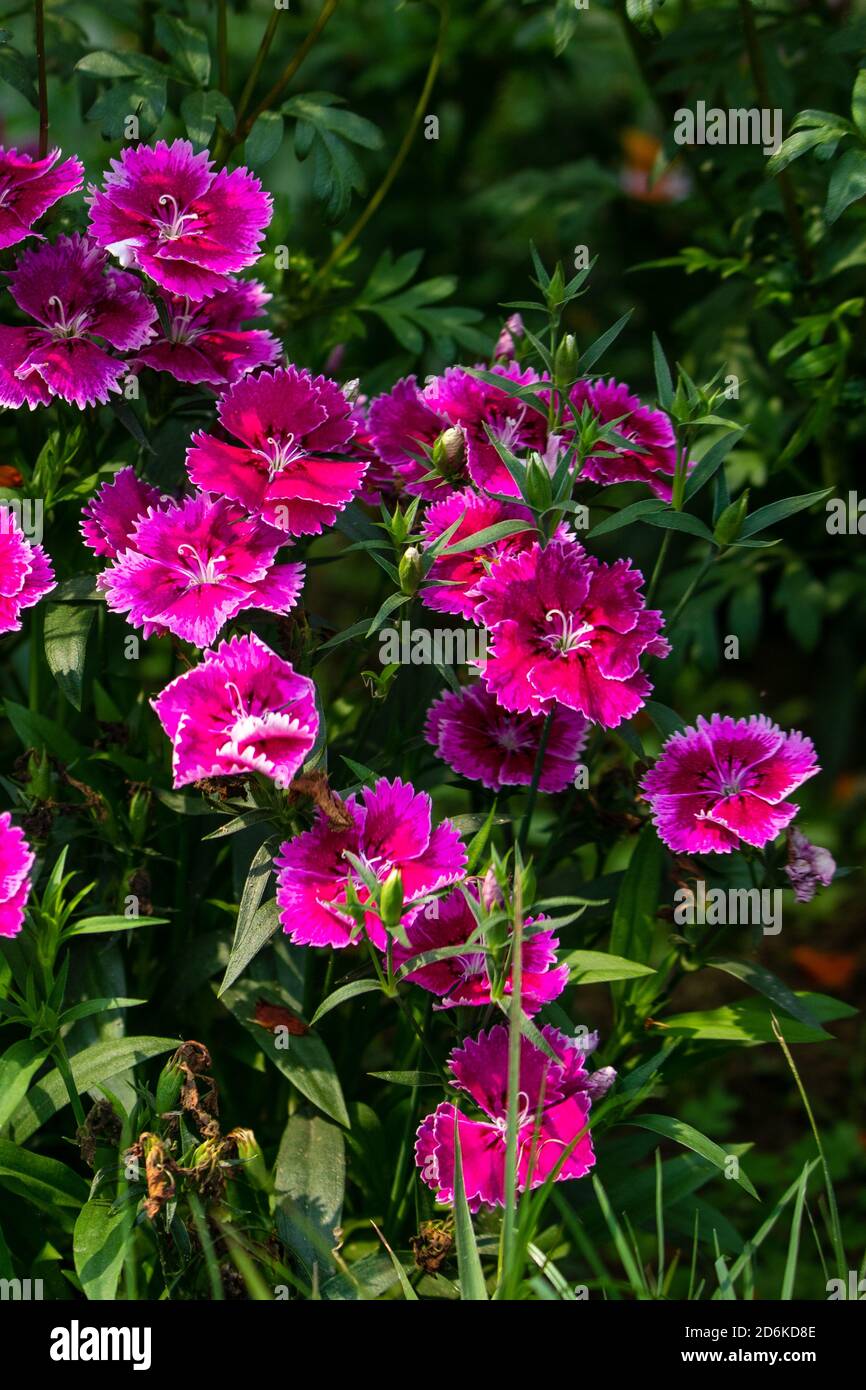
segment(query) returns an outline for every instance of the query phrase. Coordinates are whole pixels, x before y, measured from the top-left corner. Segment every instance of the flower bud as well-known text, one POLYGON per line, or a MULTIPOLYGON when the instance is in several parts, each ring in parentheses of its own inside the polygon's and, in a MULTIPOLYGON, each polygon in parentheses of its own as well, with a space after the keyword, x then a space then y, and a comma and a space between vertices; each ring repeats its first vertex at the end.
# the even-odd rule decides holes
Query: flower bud
POLYGON ((399 925, 403 914, 404 896, 401 871, 397 869, 393 869, 384 883, 381 890, 379 904, 379 910, 382 921, 387 928, 393 928, 399 925))
POLYGON ((527 502, 534 512, 538 513, 543 512, 552 505, 553 496, 550 473, 542 459, 536 452, 530 456, 526 469, 525 494, 527 502))
POLYGON ((567 334, 559 343, 554 356, 554 384, 562 390, 568 387, 577 379, 579 368, 579 354, 576 340, 573 334, 567 334))
POLYGON ((398 566, 398 572, 401 590, 404 594, 413 595, 418 591, 424 573, 420 550, 414 546, 410 546, 404 551, 398 566))
POLYGON ((156 1092, 156 1113, 159 1117, 178 1109, 181 1093, 185 1078, 185 1070, 173 1058, 164 1065, 158 1080, 156 1092))
POLYGON ((460 473, 464 467, 466 455, 466 436, 461 426, 452 426, 443 431, 435 441, 432 451, 432 466, 444 478, 450 478, 460 473))
POLYGON ((481 883, 480 896, 482 904, 487 912, 491 912, 494 908, 504 906, 504 897, 494 870, 491 866, 485 874, 481 883))
POLYGON ((728 545, 734 542, 739 535, 746 517, 748 508, 749 489, 745 489, 739 498, 724 509, 717 521, 714 532, 714 538, 721 545, 728 545))

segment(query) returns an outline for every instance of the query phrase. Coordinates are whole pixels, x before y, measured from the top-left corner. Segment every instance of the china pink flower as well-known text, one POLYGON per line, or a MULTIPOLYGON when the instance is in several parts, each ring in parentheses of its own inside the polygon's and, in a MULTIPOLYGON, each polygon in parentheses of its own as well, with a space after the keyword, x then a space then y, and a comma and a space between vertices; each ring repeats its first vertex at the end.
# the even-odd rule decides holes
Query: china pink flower
POLYGON ((119 379, 129 371, 129 363, 110 354, 104 345, 122 352, 140 347, 151 338, 157 311, 141 290, 136 277, 107 266, 104 252, 85 238, 74 234, 23 252, 8 280, 11 296, 20 309, 37 322, 33 327, 0 327, 0 404, 10 407, 45 405, 55 396, 80 407, 107 402, 111 392, 119 392, 119 379))
POLYGON ((740 719, 714 714, 709 721, 700 716, 694 725, 668 739, 657 762, 645 775, 640 788, 649 802, 660 838, 675 853, 729 852, 745 844, 761 848, 789 825, 800 808, 785 799, 819 770, 812 742, 797 731, 785 733, 763 714, 740 719))
MULTIPOLYGON (((418 910, 406 926, 409 948, 397 941, 392 955, 395 967, 402 966, 414 956, 447 947, 466 945, 465 953, 449 956, 411 971, 405 978, 438 996, 441 1000, 434 1008, 445 1009, 462 1005, 480 1006, 492 1003, 488 962, 479 925, 463 891, 458 888, 442 899, 436 899, 418 910)), ((553 931, 544 929, 542 918, 526 918, 523 937, 521 1002, 525 1012, 531 1016, 560 995, 568 982, 569 967, 557 965, 556 949, 559 943, 553 931)), ((510 970, 503 989, 506 996, 512 993, 512 978, 510 970)))
POLYGON ((791 827, 788 833, 788 860, 784 870, 790 881, 797 901, 803 903, 811 901, 820 885, 826 887, 830 885, 836 872, 836 861, 828 850, 812 843, 797 827, 791 827))
MULTIPOLYGON (((321 812, 313 827, 283 844, 275 864, 279 871, 277 897, 282 925, 295 943, 342 948, 361 939, 351 915, 345 908, 350 883, 362 905, 370 902, 370 890, 345 856, 348 851, 382 882, 396 869, 401 873, 406 909, 404 919, 410 915, 413 901, 458 880, 467 859, 457 831, 447 821, 432 829, 430 797, 397 778, 392 782, 382 778, 371 788, 363 788, 359 798, 352 794, 344 804, 353 824, 345 830, 336 829, 321 812)), ((383 950, 387 943, 386 929, 374 907, 365 912, 365 929, 370 941, 383 950)))
POLYGON ((31 886, 29 876, 35 857, 28 845, 20 828, 13 824, 9 811, 0 814, 0 937, 11 937, 17 935, 23 924, 24 910, 31 886))
POLYGON ((460 518, 446 548, 460 544, 486 529, 505 521, 519 521, 526 524, 526 529, 487 545, 436 558, 427 574, 427 582, 420 592, 421 601, 432 610, 459 615, 474 620, 478 597, 476 585, 487 573, 489 565, 504 555, 529 547, 537 538, 530 512, 525 507, 503 503, 468 489, 451 494, 428 508, 423 521, 422 531, 426 545, 430 546, 460 518))
POLYGON ((211 644, 227 621, 249 607, 285 615, 295 604, 303 582, 303 564, 275 564, 275 556, 286 540, 282 533, 255 518, 248 518, 231 502, 202 493, 148 512, 136 522, 127 546, 97 581, 112 611, 127 613, 130 624, 143 627, 147 637, 155 630, 165 629, 201 648, 211 644))
POLYGON ((515 338, 523 337, 525 333, 525 327, 520 313, 515 312, 508 317, 501 330, 494 351, 494 358, 509 361, 514 359, 516 351, 515 338))
POLYGON ((97 555, 114 558, 127 547, 137 522, 151 508, 156 509, 165 501, 157 488, 138 477, 131 465, 118 471, 111 480, 103 484, 97 493, 84 507, 80 527, 85 544, 97 555))
POLYGON ((34 158, 26 153, 0 147, 0 249, 5 249, 34 234, 32 225, 59 199, 81 188, 83 181, 83 166, 77 158, 69 158, 57 164, 61 152, 56 148, 42 158, 34 158))
MULTIPOLYGON (((499 791, 503 786, 529 785, 532 779, 545 721, 544 715, 512 712, 499 705, 493 692, 481 682, 464 687, 460 692, 447 691, 429 708, 424 735, 440 757, 460 775, 481 783, 490 790, 499 791)), ((587 740, 589 723, 583 714, 555 704, 538 787, 545 793, 558 792, 573 783, 579 759, 587 740)))
MULTIPOLYGON (((546 455, 548 448, 556 447, 557 441, 549 437, 544 414, 498 387, 472 376, 461 367, 452 367, 428 383, 422 392, 424 403, 449 425, 462 427, 466 438, 468 475, 478 488, 518 497, 520 491, 490 439, 490 435, 519 457, 531 450, 546 455)), ((491 371, 511 382, 524 386, 539 382, 538 374, 530 369, 521 370, 514 362, 494 366, 491 371)))
POLYGON ((367 462, 353 458, 333 458, 326 455, 345 453, 357 429, 347 397, 336 383, 292 366, 246 378, 229 389, 217 405, 219 420, 225 432, 240 443, 230 443, 212 434, 195 434, 186 460, 191 479, 197 486, 225 494, 250 512, 291 535, 317 534, 332 523, 360 489, 367 462))
MULTIPOLYGON (((448 1060, 455 1087, 469 1096, 483 1116, 469 1116, 445 1101, 419 1125, 415 1152, 422 1179, 443 1203, 453 1203, 455 1170, 455 1127, 459 1130, 462 1174, 469 1210, 476 1211, 483 1205, 504 1205, 506 1156, 509 1033, 505 1025, 497 1025, 454 1050, 448 1060)), ((586 1046, 548 1025, 541 1032, 558 1059, 556 1063, 524 1036, 520 1040, 517 1183, 520 1192, 540 1186, 561 1163, 556 1182, 584 1177, 596 1161, 589 1132, 584 1133, 593 1100, 603 1095, 616 1078, 612 1067, 589 1073, 585 1067, 586 1046)))
POLYGON ((157 336, 138 354, 134 365, 168 373, 178 381, 193 384, 207 384, 222 388, 233 383, 256 368, 273 363, 281 352, 280 343, 267 330, 243 328, 245 321, 263 316, 265 304, 271 297, 258 282, 229 281, 224 288, 196 303, 180 295, 166 295, 165 307, 168 324, 167 330, 161 326, 157 336))
POLYGON ((56 587, 52 566, 42 547, 29 541, 24 534, 13 512, 8 506, 0 504, 0 634, 21 631, 21 611, 36 604, 56 587))
POLYGON ((314 682, 298 673, 254 634, 233 637, 205 653, 202 662, 171 682, 151 703, 173 745, 173 775, 175 788, 206 778, 259 772, 286 788, 313 749, 318 729, 314 682))
POLYGON ((483 680, 501 706, 519 713, 545 714, 557 703, 609 728, 634 715, 651 692, 652 685, 639 666, 644 655, 666 656, 670 647, 661 635, 662 613, 646 609, 639 590, 644 578, 625 558, 607 565, 590 556, 576 541, 554 539, 545 547, 537 545, 500 561, 478 585, 477 619, 489 630, 483 680))
POLYGON ((371 441, 378 457, 392 472, 397 485, 429 499, 440 496, 444 485, 438 478, 420 482, 433 469, 429 455, 436 440, 448 424, 426 404, 418 387, 416 377, 412 375, 397 381, 391 391, 375 398, 369 408, 367 422, 371 441))
POLYGON ((123 265, 140 269, 164 290, 198 301, 226 287, 228 277, 250 266, 260 254, 260 244, 273 210, 270 196, 262 191, 261 184, 246 168, 215 171, 207 150, 196 154, 188 140, 176 139, 170 146, 162 140, 152 147, 142 144, 124 149, 118 159, 112 159, 102 190, 90 187, 91 234, 100 246, 118 257, 123 265))
POLYGON ((672 481, 676 466, 676 442, 673 428, 667 415, 644 405, 626 386, 613 380, 579 380, 570 391, 571 408, 579 414, 586 404, 603 424, 615 422, 614 431, 632 442, 628 448, 611 443, 600 443, 584 463, 581 476, 602 485, 626 482, 644 482, 659 497, 670 500, 672 493, 672 481))

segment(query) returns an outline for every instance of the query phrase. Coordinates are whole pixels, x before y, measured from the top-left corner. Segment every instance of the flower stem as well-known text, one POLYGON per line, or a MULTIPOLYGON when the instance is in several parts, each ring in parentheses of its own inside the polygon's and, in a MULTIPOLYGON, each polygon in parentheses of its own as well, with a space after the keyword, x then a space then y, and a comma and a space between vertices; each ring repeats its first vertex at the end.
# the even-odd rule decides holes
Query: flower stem
POLYGON ((312 28, 277 80, 259 104, 240 126, 240 113, 235 135, 239 139, 245 137, 259 116, 270 109, 291 81, 337 8, 341 0, 325 0, 312 28))
POLYGON ((235 130, 230 138, 231 146, 235 145, 241 138, 242 120, 274 38, 281 11, 275 8, 270 17, 242 92, 236 110, 235 130))
POLYGON ((229 95, 228 35, 227 10, 227 0, 218 0, 217 19, 218 82, 220 90, 227 96, 229 95))
POLYGON ((440 11, 440 22, 436 45, 429 64, 425 80, 411 119, 400 145, 383 179, 358 218, 331 253, 317 273, 315 279, 322 279, 339 262, 354 243, 386 197, 408 154, 418 127, 423 116, 441 64, 445 39, 450 17, 448 0, 442 0, 440 11))
POLYGON ((546 716, 542 731, 529 790, 527 804, 518 837, 518 846, 522 853, 526 848, 530 827, 547 748, 552 728, 553 714, 552 709, 546 716))
POLYGON ((520 1095, 520 1053, 522 1014, 522 941, 523 921, 521 863, 519 855, 515 864, 511 964, 512 990, 509 1012, 506 1151, 505 1160, 504 1196, 505 1202, 501 1232, 499 1256, 499 1284, 507 1286, 515 1237, 517 1212, 518 1122, 520 1095))
POLYGON ((48 152, 48 131, 49 125, 45 41, 44 10, 44 0, 35 0, 35 43, 37 63, 39 126, 39 143, 38 150, 40 158, 45 158, 48 152))

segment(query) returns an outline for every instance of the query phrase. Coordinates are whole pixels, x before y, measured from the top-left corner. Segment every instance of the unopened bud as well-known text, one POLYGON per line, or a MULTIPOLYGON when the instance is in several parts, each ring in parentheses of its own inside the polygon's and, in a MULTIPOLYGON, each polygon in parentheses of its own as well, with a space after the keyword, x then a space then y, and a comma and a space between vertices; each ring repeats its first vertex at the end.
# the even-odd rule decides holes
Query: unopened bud
POLYGON ((395 928, 402 920, 404 899, 401 870, 393 869, 384 883, 381 890, 379 904, 379 910, 382 921, 387 928, 395 928))
POLYGON ((568 387, 577 379, 579 367, 579 354, 576 340, 573 334, 567 334, 561 341, 556 350, 554 358, 554 382, 561 390, 568 387))
POLYGON ((459 426, 451 426, 442 432, 435 441, 432 451, 432 467, 444 478, 450 478, 460 473, 464 467, 466 456, 466 439, 463 429, 459 426))
POLYGON ((185 1077, 185 1070, 173 1059, 166 1063, 160 1074, 156 1091, 156 1112, 159 1117, 177 1110, 185 1077))
POLYGON ((494 870, 491 866, 485 874, 481 883, 480 896, 482 904, 487 912, 491 912, 494 908, 504 906, 504 897, 494 870))
POLYGON ((410 546, 404 552, 399 562, 398 573, 401 591, 408 595, 414 595, 417 591, 423 577, 423 567, 420 550, 414 546, 410 546))
POLYGON ((534 453, 529 458, 526 470, 525 494, 527 502, 534 512, 540 513, 545 511, 551 506, 553 498, 551 479, 547 466, 538 454, 534 453))
POLYGON ((745 489, 739 498, 724 509, 717 521, 714 532, 714 538, 721 545, 728 545, 734 542, 739 535, 746 517, 748 508, 749 489, 745 489))

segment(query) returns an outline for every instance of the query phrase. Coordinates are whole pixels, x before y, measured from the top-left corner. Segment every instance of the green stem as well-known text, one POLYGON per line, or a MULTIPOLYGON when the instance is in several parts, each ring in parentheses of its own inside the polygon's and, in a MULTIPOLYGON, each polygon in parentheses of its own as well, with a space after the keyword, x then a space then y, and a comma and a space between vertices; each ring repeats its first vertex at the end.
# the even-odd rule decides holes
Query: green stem
POLYGON ((82 1128, 85 1124, 85 1115, 72 1073, 70 1062, 63 1040, 58 1037, 54 1044, 53 1050, 58 1069, 67 1091, 78 1128, 82 1128))
POLYGON ((671 543, 673 532, 668 529, 663 537, 646 595, 646 603, 650 606, 661 576, 669 547, 671 543))
POLYGON ((48 151, 48 130, 49 126, 44 17, 44 0, 35 0, 35 43, 37 64, 39 125, 39 159, 45 158, 48 151))
POLYGON ((508 1284, 516 1228, 517 1198, 518 1119, 520 1091, 520 1050, 522 1015, 522 941, 523 923, 521 865, 519 855, 515 867, 511 963, 512 991, 509 1015, 506 1154, 505 1159, 505 1202, 500 1241, 498 1279, 500 1286, 508 1284))
POLYGON ((552 728, 553 711, 549 711, 546 717, 542 731, 529 790, 527 803, 518 838, 518 845, 521 852, 526 849, 532 816, 534 811, 538 788, 543 769, 544 760, 552 728))
POLYGON ((235 129, 231 139, 232 146, 241 139, 241 123, 274 38, 281 11, 275 8, 269 19, 236 109, 235 129))
POLYGON ((312 28, 275 83, 255 109, 240 127, 240 115, 236 129, 237 139, 243 138, 249 131, 259 116, 270 109, 279 98, 296 74, 301 65, 339 5, 340 0, 325 0, 323 5, 312 28))
POLYGON ((228 33, 227 10, 227 0, 218 0, 217 19, 218 82, 220 90, 227 96, 229 95, 228 33))
POLYGON ((29 665, 29 688, 28 697, 30 712, 40 713, 40 674, 44 643, 44 607, 40 605, 34 609, 30 619, 29 665))
POLYGON ((449 20, 449 0, 443 0, 440 11, 440 23, 436 45, 429 65, 424 84, 403 139, 383 179, 358 218, 331 253, 317 273, 315 280, 322 279, 344 257, 386 197, 408 154, 418 127, 425 112, 440 67, 449 20))
POLYGON ((667 633, 671 631, 674 626, 703 579, 706 573, 716 558, 716 549, 711 549, 705 558, 699 570, 681 598, 667 624, 667 633))

